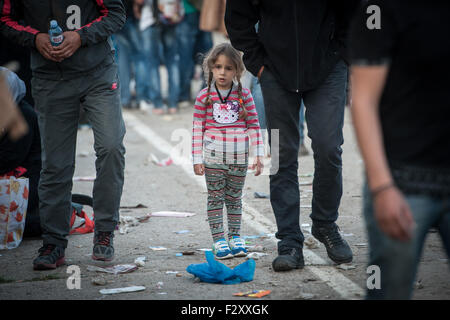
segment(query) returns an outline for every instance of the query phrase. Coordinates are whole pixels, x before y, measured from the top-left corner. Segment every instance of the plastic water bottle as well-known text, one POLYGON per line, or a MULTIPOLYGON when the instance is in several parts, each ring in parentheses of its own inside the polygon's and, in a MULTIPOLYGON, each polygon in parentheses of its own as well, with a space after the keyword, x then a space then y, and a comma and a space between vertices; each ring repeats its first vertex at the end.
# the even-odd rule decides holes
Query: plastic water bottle
POLYGON ((59 26, 56 20, 51 20, 50 25, 49 33, 51 45, 54 46, 58 46, 63 42, 64 38, 62 29, 59 26))

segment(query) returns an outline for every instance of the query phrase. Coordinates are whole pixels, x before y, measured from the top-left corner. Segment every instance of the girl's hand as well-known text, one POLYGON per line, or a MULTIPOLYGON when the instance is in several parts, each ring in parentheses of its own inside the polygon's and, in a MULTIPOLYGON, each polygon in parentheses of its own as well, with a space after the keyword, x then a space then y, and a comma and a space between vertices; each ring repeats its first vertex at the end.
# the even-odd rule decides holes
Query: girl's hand
POLYGON ((263 167, 263 166, 260 155, 259 157, 258 155, 257 158, 256 156, 253 163, 250 167, 250 169, 255 170, 256 167, 255 176, 259 176, 261 174, 263 167))
POLYGON ((411 239, 415 223, 409 206, 401 193, 397 188, 393 187, 382 192, 376 196, 374 200, 375 218, 381 230, 392 238, 402 241, 408 241, 411 239))
POLYGON ((200 175, 200 176, 204 175, 205 169, 205 168, 204 164, 195 164, 194 167, 194 171, 196 175, 200 175))

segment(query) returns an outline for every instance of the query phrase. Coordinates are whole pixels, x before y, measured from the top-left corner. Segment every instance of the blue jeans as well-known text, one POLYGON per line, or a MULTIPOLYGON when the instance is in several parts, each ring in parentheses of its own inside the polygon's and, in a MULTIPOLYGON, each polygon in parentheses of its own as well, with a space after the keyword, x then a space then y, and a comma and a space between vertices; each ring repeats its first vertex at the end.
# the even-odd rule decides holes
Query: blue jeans
POLYGON ((142 44, 142 36, 136 24, 135 20, 128 18, 122 29, 114 35, 114 41, 117 51, 118 69, 121 86, 121 101, 122 105, 131 103, 130 82, 132 75, 132 68, 134 69, 134 73, 136 85, 136 101, 150 100, 150 92, 147 60, 143 51, 142 44))
POLYGON ((413 285, 426 236, 430 228, 436 227, 443 241, 447 256, 450 257, 450 197, 440 198, 423 195, 405 195, 405 198, 411 209, 416 226, 412 240, 408 242, 403 242, 392 239, 381 231, 375 219, 372 200, 367 184, 364 187, 364 215, 369 241, 369 265, 377 265, 380 269, 380 275, 381 289, 367 289, 367 299, 410 299, 412 295, 413 285))
POLYGON ((153 25, 142 31, 144 51, 148 59, 151 90, 151 99, 154 104, 155 108, 163 108, 163 101, 161 92, 161 88, 159 67, 161 63, 161 48, 162 50, 164 62, 168 72, 168 101, 167 103, 169 108, 176 108, 177 106, 180 89, 180 80, 179 57, 176 33, 176 26, 153 25))
POLYGON ((299 114, 299 127, 300 139, 300 143, 301 145, 304 141, 304 131, 305 113, 305 108, 303 100, 302 100, 300 109, 299 114))
POLYGON ((264 101, 260 84, 258 78, 252 75, 251 84, 251 88, 252 88, 251 92, 253 97, 256 110, 258 115, 258 119, 260 124, 260 128, 262 129, 266 129, 267 128, 265 115, 264 105, 264 101))
POLYGON ((299 128, 299 114, 302 98, 306 108, 305 116, 308 127, 308 134, 312 141, 312 148, 314 155, 315 170, 313 184, 312 212, 310 216, 315 226, 334 224, 338 217, 338 210, 342 193, 342 161, 341 157, 343 140, 343 127, 347 79, 347 66, 343 61, 339 61, 324 81, 316 88, 307 92, 301 93, 292 92, 285 89, 272 74, 269 68, 265 68, 260 78, 264 100, 266 121, 269 132, 269 142, 272 152, 272 168, 278 168, 278 172, 271 172, 270 179, 270 198, 278 229, 276 236, 279 240, 278 245, 279 253, 286 248, 302 248, 304 237, 299 226, 300 204, 298 173, 298 154, 300 137, 299 128), (271 143, 271 133, 272 129, 279 129, 279 156, 271 143))
POLYGON ((212 46, 212 42, 211 33, 203 31, 199 29, 199 12, 194 12, 185 15, 182 21, 177 25, 176 30, 179 49, 180 61, 180 90, 179 101, 191 100, 191 81, 193 77, 196 60, 195 55, 199 53, 205 54, 212 46))

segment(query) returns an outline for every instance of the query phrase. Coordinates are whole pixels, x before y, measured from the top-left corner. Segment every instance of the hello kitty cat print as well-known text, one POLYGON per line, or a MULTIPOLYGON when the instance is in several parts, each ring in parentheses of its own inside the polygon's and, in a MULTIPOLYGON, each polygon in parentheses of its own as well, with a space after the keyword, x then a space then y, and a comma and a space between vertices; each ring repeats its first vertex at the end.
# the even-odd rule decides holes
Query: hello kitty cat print
POLYGON ((239 117, 239 111, 240 107, 239 102, 235 101, 228 101, 224 104, 216 103, 213 104, 213 117, 216 122, 222 124, 229 124, 238 121, 239 117))

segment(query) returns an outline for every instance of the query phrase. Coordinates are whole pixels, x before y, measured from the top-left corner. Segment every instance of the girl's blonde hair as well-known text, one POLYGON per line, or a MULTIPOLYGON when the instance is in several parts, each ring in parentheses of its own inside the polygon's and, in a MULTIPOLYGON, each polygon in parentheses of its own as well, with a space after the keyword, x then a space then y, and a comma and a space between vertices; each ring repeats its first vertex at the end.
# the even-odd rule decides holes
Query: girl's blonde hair
POLYGON ((210 95, 213 76, 212 70, 217 59, 221 55, 226 56, 231 62, 235 68, 236 72, 236 80, 238 83, 238 96, 242 109, 238 118, 242 119, 247 116, 247 111, 244 104, 242 90, 241 77, 245 69, 240 53, 228 43, 223 43, 216 46, 209 51, 206 55, 203 62, 203 69, 205 77, 207 84, 207 96, 205 102, 206 105, 210 105, 212 102, 211 95, 210 95))

